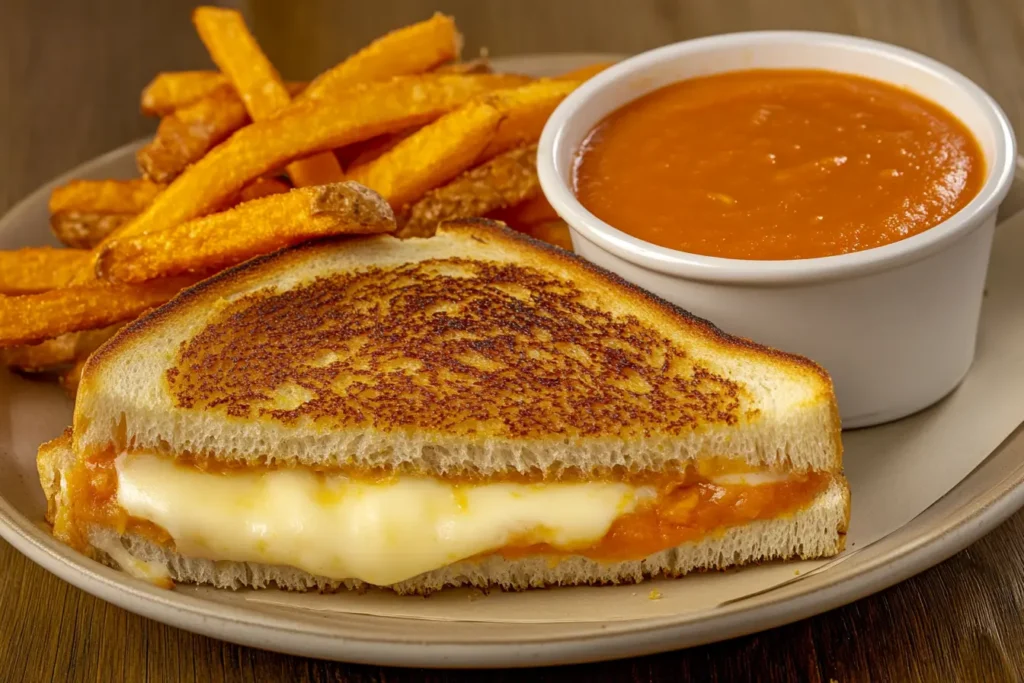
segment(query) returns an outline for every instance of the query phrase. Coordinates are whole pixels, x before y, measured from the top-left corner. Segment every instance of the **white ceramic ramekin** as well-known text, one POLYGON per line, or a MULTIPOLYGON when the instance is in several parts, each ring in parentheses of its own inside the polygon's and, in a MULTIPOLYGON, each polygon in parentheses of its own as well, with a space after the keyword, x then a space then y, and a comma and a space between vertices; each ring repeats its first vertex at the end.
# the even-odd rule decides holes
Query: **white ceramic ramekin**
POLYGON ((569 96, 550 117, 539 144, 538 163, 540 181, 549 202, 570 227, 575 252, 734 334, 817 360, 833 377, 844 428, 863 427, 897 419, 933 404, 956 387, 970 367, 974 353, 982 296, 998 207, 1012 183, 1016 143, 1005 115, 991 97, 961 74, 929 58, 892 45, 841 35, 789 31, 728 34, 669 45, 625 60, 594 77, 569 96), (632 100, 665 85, 694 76, 752 68, 816 68, 862 75, 908 88, 950 110, 974 133, 983 151, 988 175, 980 192, 964 209, 934 228, 899 242, 859 252, 822 258, 782 261, 735 260, 690 254, 650 244, 626 234, 597 218, 578 202, 571 187, 574 158, 586 134, 607 115, 632 100))

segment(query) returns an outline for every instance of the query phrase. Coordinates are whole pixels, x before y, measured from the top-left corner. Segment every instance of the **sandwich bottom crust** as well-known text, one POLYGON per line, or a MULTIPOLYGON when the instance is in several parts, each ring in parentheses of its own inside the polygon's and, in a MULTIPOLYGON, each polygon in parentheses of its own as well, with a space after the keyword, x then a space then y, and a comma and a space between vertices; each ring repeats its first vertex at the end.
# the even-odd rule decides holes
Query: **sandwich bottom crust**
MULTIPOLYGON (((652 577, 677 577, 696 570, 719 570, 746 564, 794 558, 811 559, 835 555, 844 548, 850 495, 845 480, 839 477, 808 507, 788 516, 736 526, 698 542, 690 542, 632 561, 601 562, 575 555, 533 556, 509 559, 497 554, 462 561, 385 587, 399 594, 425 595, 444 588, 465 586, 517 590, 563 585, 590 585, 636 583, 652 577)), ((119 565, 103 548, 119 543, 133 558, 165 566, 173 581, 234 589, 276 587, 284 590, 329 592, 370 588, 371 584, 355 579, 339 580, 318 576, 293 567, 246 562, 233 562, 187 557, 138 535, 121 535, 113 529, 93 528, 89 534, 97 559, 117 569, 119 565)))

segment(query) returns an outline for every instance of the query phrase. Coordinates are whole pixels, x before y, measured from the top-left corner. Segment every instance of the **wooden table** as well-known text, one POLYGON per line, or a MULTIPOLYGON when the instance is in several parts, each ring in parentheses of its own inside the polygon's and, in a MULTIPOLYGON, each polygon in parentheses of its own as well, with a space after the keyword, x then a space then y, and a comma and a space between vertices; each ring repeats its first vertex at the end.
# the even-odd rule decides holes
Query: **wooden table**
MULTIPOLYGON (((901 44, 943 60, 975 80, 998 99, 1019 131, 1024 120, 1024 3, 1019 0, 626 0, 521 0, 514 2, 467 0, 380 0, 376 2, 293 2, 259 0, 244 7, 266 51, 287 77, 306 78, 388 29, 423 18, 436 8, 454 14, 468 37, 467 51, 486 45, 494 55, 544 51, 636 51, 693 36, 748 29, 799 28, 859 34, 901 44)), ((1020 513, 986 538, 941 565, 890 590, 823 615, 765 633, 692 650, 620 662, 529 672, 533 680, 747 680, 778 681, 1019 680, 1024 664, 1024 515, 1020 513)), ((136 114, 139 90, 160 69, 208 68, 208 60, 189 23, 189 3, 104 0, 36 3, 17 0, 0 6, 0 212, 55 174, 153 130, 155 123, 136 114)), ((313 661, 227 644, 168 627, 115 608, 60 581, 0 541, 0 677, 5 680, 132 681, 348 681, 465 680, 477 676, 456 672, 414 672, 313 661)), ((522 672, 479 676, 486 680, 519 680, 522 672)))

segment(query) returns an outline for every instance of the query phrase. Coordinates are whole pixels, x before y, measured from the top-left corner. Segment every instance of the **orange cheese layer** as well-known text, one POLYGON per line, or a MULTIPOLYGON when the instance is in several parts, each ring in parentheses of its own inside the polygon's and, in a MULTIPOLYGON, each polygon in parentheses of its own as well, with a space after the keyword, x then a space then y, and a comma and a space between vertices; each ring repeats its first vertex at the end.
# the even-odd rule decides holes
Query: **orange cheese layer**
MULTIPOLYGON (((623 476, 618 479, 648 494, 636 498, 630 509, 617 516, 598 542, 579 547, 555 547, 549 543, 537 541, 538 534, 530 532, 484 554, 496 552, 510 558, 532 555, 580 555, 597 560, 612 561, 638 559, 662 550, 724 532, 728 528, 758 520, 774 519, 790 515, 807 506, 831 484, 832 474, 818 472, 791 474, 781 479, 752 484, 726 476, 727 483, 719 483, 723 476, 750 472, 750 468, 725 458, 709 458, 673 474, 623 476)), ((162 545, 173 546, 175 541, 167 531, 150 521, 131 516, 117 503, 118 475, 113 454, 105 452, 84 460, 67 476, 66 493, 69 504, 54 521, 55 536, 80 549, 87 546, 82 530, 91 525, 101 525, 140 534, 162 545)), ((493 478, 483 482, 475 479, 452 484, 451 496, 464 501, 466 492, 485 483, 497 483, 493 478)), ((238 470, 230 469, 219 472, 186 466, 194 472, 230 477, 238 470)), ((543 482, 532 482, 528 486, 543 487, 543 482)), ((520 483, 522 476, 508 478, 520 483)))
POLYGON ((168 533, 148 520, 133 518, 121 508, 116 499, 118 481, 113 452, 103 452, 79 462, 66 476, 65 489, 66 504, 52 521, 54 536, 82 552, 89 546, 84 530, 92 526, 111 527, 121 533, 129 532, 139 534, 161 545, 173 546, 173 541, 168 533))
MULTIPOLYGON (((655 501, 617 519, 599 543, 572 552, 595 560, 614 561, 634 560, 691 541, 697 541, 735 526, 759 520, 777 519, 794 513, 810 505, 831 483, 832 474, 815 472, 792 477, 784 481, 756 485, 742 484, 719 485, 706 480, 686 485, 676 485, 666 482, 655 501)), ((499 552, 509 559, 530 555, 559 553, 543 543, 519 546, 507 546, 499 552)))

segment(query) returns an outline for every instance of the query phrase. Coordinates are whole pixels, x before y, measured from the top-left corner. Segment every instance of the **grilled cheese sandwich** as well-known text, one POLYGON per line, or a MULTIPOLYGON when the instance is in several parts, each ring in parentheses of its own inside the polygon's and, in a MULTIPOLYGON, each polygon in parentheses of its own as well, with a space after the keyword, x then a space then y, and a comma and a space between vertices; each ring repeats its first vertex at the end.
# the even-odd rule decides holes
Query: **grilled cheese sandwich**
POLYGON ((273 582, 288 588, 326 588, 371 584, 411 593, 464 584, 521 588, 551 584, 614 582, 776 558, 832 555, 841 549, 849 511, 834 399, 827 376, 812 363, 736 340, 576 259, 486 223, 449 223, 430 239, 361 238, 300 248, 244 265, 202 284, 120 333, 91 360, 83 376, 72 433, 40 449, 40 474, 56 535, 85 552, 149 580, 197 581, 235 587, 273 582))

